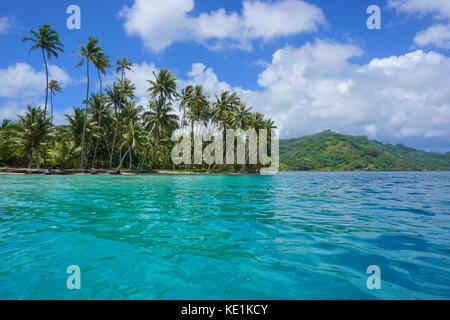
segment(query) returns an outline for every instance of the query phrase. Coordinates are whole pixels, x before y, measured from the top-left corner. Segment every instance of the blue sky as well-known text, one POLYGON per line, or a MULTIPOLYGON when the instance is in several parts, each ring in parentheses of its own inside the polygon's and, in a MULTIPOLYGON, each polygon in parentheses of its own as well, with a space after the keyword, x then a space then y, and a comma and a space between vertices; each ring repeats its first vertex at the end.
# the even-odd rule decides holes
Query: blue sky
MULTIPOLYGON (((75 68, 78 58, 73 55, 80 41, 84 43, 89 36, 98 37, 113 61, 125 55, 136 64, 136 71, 128 77, 137 82, 139 100, 145 104, 145 79, 151 79, 153 69, 168 68, 180 79, 179 86, 191 83, 202 84, 214 94, 223 89, 237 90, 254 109, 265 113, 275 119, 284 137, 293 137, 329 129, 352 134, 364 134, 383 142, 402 143, 423 149, 445 151, 450 150, 450 86, 442 81, 450 69, 449 49, 450 31, 448 25, 450 6, 443 1, 393 0, 344 0, 340 1, 318 0, 303 1, 297 0, 257 1, 169 0, 164 2, 151 0, 121 1, 30 1, 0 1, 0 38, 1 48, 0 71, 0 117, 12 118, 29 104, 43 104, 45 83, 33 84, 31 80, 42 79, 43 65, 39 52, 28 53, 29 45, 20 41, 29 31, 45 23, 52 25, 59 33, 66 50, 59 58, 49 61, 54 67, 53 77, 63 82, 64 90, 54 100, 57 121, 61 123, 72 107, 80 107, 85 90, 85 68, 75 68), (81 30, 68 30, 66 26, 66 7, 76 3, 81 9, 81 30), (366 27, 367 7, 375 4, 381 7, 382 26, 380 30, 370 30, 366 27)), ((105 83, 111 83, 115 76, 111 67, 105 83)), ((96 72, 90 75, 97 82, 96 72)))

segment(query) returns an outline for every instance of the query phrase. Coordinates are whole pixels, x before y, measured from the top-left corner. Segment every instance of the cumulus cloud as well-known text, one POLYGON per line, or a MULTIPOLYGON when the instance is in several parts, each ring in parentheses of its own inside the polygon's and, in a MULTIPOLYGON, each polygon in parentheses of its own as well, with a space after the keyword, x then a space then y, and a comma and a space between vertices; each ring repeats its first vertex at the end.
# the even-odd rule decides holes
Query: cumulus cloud
POLYGON ((450 49, 450 25, 439 24, 435 24, 427 29, 416 34, 414 39, 414 43, 420 46, 432 46, 443 49, 450 49))
POLYGON ((163 50, 174 42, 183 42, 192 41, 205 44, 214 47, 219 47, 222 40, 229 46, 249 49, 252 40, 257 39, 269 40, 279 37, 314 31, 325 23, 325 18, 320 8, 301 0, 281 0, 273 2, 251 1, 243 1, 242 13, 232 12, 226 12, 223 8, 210 12, 203 12, 195 16, 192 14, 195 6, 194 0, 168 0, 164 1, 148 0, 135 0, 132 6, 124 6, 118 15, 125 20, 124 27, 127 34, 140 37, 147 48, 156 51, 163 50))
MULTIPOLYGON (((27 104, 39 105, 43 105, 43 99, 45 91, 45 72, 36 70, 30 64, 19 62, 4 69, 0 69, 0 99, 2 99, 2 103, 0 107, 0 118, 16 118, 16 115, 25 109, 27 104)), ((69 85, 72 81, 70 75, 63 69, 55 65, 49 65, 49 73, 50 79, 54 79, 58 81, 62 87, 69 85)))
POLYGON ((419 32, 415 35, 414 40, 415 44, 422 47, 431 46, 442 49, 450 49, 450 1, 434 0, 429 0, 425 1, 419 0, 390 0, 388 4, 399 12, 409 14, 416 14, 420 16, 431 15, 435 21, 435 23, 427 29, 419 32))
POLYGON ((0 17, 0 35, 9 33, 11 30, 13 26, 12 19, 7 17, 0 17))
MULTIPOLYGON (((319 40, 296 48, 288 46, 278 50, 273 55, 272 60, 258 76, 259 90, 249 90, 221 81, 213 69, 199 62, 193 64, 188 74, 177 81, 180 89, 189 84, 202 84, 212 98, 224 90, 235 90, 255 111, 259 111, 274 119, 281 131, 282 137, 296 137, 328 129, 351 134, 363 134, 382 141, 400 143, 423 148, 427 147, 446 148, 450 147, 450 85, 445 80, 450 72, 450 58, 432 51, 426 52, 419 50, 402 55, 374 59, 365 64, 351 62, 364 53, 357 45, 334 42, 329 40, 319 40)), ((135 71, 126 75, 136 83, 138 94, 143 105, 147 104, 149 97, 146 91, 148 84, 147 79, 153 78, 152 71, 158 68, 152 64, 143 63, 135 65, 135 71)))
POLYGON ((213 70, 197 63, 193 65, 187 81, 202 84, 214 92, 221 88, 237 91, 249 105, 274 119, 281 130, 282 137, 295 137, 329 129, 352 134, 362 134, 384 141, 405 143, 418 147, 432 146, 449 148, 450 142, 450 88, 445 79, 450 71, 450 58, 434 52, 415 51, 404 55, 375 59, 364 65, 348 62, 353 58, 362 55, 362 50, 356 46, 321 40, 298 48, 286 47, 276 51, 270 64, 260 73, 258 82, 262 90, 253 91, 231 86, 219 81, 213 70))

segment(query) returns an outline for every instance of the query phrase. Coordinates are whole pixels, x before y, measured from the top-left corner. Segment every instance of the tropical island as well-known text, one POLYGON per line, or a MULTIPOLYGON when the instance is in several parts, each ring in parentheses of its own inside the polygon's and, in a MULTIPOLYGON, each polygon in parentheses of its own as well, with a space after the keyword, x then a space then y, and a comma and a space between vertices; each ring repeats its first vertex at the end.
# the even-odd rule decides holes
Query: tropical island
MULTIPOLYGON (((139 104, 135 95, 136 86, 125 76, 133 69, 133 64, 126 56, 117 60, 115 70, 117 77, 115 82, 104 87, 103 82, 109 68, 113 67, 99 39, 90 36, 86 44, 79 43, 77 67, 86 67, 86 92, 82 100, 83 108, 74 107, 72 114, 65 114, 67 124, 57 125, 53 123, 54 115, 53 97, 63 91, 57 80, 49 79, 48 60, 58 57, 64 50, 58 34, 50 25, 42 25, 37 31, 30 30, 31 37, 23 38, 24 42, 31 43, 30 52, 37 50, 41 53, 46 72, 45 91, 45 103, 43 107, 28 106, 28 110, 14 122, 5 118, 0 124, 0 173, 83 174, 87 173, 126 174, 158 173, 171 174, 238 173, 257 173, 261 168, 260 164, 207 165, 203 164, 187 165, 175 165, 171 160, 171 151, 176 143, 170 138, 174 132, 189 134, 193 140, 199 133, 198 123, 223 132, 227 129, 263 129, 270 130, 276 128, 274 121, 258 112, 254 112, 235 92, 225 91, 213 97, 199 85, 188 85, 178 91, 177 80, 169 70, 163 68, 148 81, 148 103, 144 106, 139 104), (91 68, 95 71, 99 85, 93 90, 91 84, 91 68)), ((299 138, 280 140, 280 170, 292 171, 397 171, 450 170, 450 154, 431 153, 399 145, 392 145, 370 140, 364 136, 351 136, 327 131, 299 138)), ((249 141, 248 136, 242 135, 247 157, 249 141)))
POLYGON ((31 44, 30 53, 35 50, 42 54, 46 72, 45 93, 45 103, 43 107, 28 106, 27 111, 18 117, 18 121, 14 122, 8 119, 2 121, 0 127, 0 166, 8 168, 2 172, 31 173, 105 173, 119 173, 125 167, 130 171, 155 173, 162 169, 165 173, 214 172, 242 172, 251 173, 258 172, 260 165, 231 165, 209 166, 205 165, 177 166, 172 163, 170 154, 175 142, 171 140, 172 133, 177 130, 183 133, 189 132, 193 139, 197 133, 196 122, 224 132, 227 128, 275 129, 274 122, 258 112, 253 112, 235 92, 225 91, 213 98, 199 85, 188 85, 179 92, 177 86, 177 80, 169 70, 161 69, 150 81, 148 91, 149 100, 146 106, 139 105, 135 95, 136 86, 126 77, 127 72, 132 71, 133 63, 126 57, 117 60, 115 70, 118 78, 112 85, 103 87, 102 77, 106 76, 108 68, 112 68, 110 58, 104 51, 99 39, 90 36, 86 44, 79 42, 79 49, 75 54, 80 58, 75 67, 86 67, 86 93, 82 100, 84 108, 74 108, 72 114, 65 114, 67 124, 57 125, 53 124, 53 96, 60 93, 62 89, 57 80, 49 79, 48 60, 58 57, 64 50, 58 34, 50 25, 42 25, 37 31, 30 30, 31 36, 22 40, 31 44), (90 74, 94 67, 99 81, 98 91, 93 93, 90 74), (24 168, 37 170, 15 170, 9 168, 24 168), (178 104, 179 116, 174 108, 178 104))
POLYGON ((294 139, 280 139, 280 169, 291 171, 446 171, 450 170, 450 152, 444 153, 427 152, 408 147, 400 144, 395 145, 382 143, 374 140, 370 140, 365 136, 354 136, 341 134, 327 130, 319 133, 294 139))

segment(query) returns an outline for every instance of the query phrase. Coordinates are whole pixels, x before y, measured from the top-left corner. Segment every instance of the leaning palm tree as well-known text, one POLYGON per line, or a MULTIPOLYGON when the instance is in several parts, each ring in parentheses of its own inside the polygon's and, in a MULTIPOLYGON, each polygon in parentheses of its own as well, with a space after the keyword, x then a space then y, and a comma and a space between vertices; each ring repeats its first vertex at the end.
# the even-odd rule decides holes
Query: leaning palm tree
POLYGON ((58 57, 58 51, 63 52, 63 44, 60 42, 58 33, 49 25, 46 24, 39 27, 39 31, 32 30, 28 31, 32 34, 32 37, 26 37, 21 40, 24 42, 32 42, 33 44, 29 51, 31 52, 36 49, 40 49, 41 50, 46 72, 46 80, 44 117, 46 117, 48 100, 49 78, 49 74, 47 62, 47 58, 50 60, 52 56, 56 58, 58 57))
POLYGON ((174 99, 178 97, 178 93, 176 91, 176 85, 177 87, 176 79, 171 73, 171 72, 166 69, 161 69, 157 75, 154 71, 155 80, 147 80, 151 85, 148 91, 150 94, 151 98, 161 98, 165 102, 173 102, 174 99))
POLYGON ((51 124, 50 119, 46 118, 43 110, 39 108, 28 106, 28 111, 23 116, 19 115, 19 119, 17 129, 17 142, 24 147, 29 159, 28 167, 30 169, 33 163, 33 158, 36 158, 36 163, 38 170, 40 167, 40 152, 49 137, 51 133, 51 124))
POLYGON ((90 83, 89 72, 90 63, 96 61, 98 55, 104 48, 98 44, 100 40, 96 38, 89 37, 88 41, 86 45, 79 43, 80 47, 80 51, 76 55, 81 57, 81 59, 76 66, 79 67, 86 63, 87 81, 87 87, 85 103, 84 123, 83 130, 81 148, 81 153, 80 168, 84 169, 87 164, 87 160, 85 146, 85 138, 87 119, 88 108, 89 92, 89 87, 90 83))
POLYGON ((61 88, 57 80, 51 80, 48 86, 48 87, 50 91, 50 96, 51 114, 51 122, 53 126, 53 96, 56 95, 56 92, 61 92, 62 89, 61 88))

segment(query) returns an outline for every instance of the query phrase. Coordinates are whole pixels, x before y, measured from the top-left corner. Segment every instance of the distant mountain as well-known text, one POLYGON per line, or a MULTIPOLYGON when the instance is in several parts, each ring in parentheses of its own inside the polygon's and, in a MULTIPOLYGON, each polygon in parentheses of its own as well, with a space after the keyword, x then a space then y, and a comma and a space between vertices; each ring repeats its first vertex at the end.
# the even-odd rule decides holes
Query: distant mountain
POLYGON ((388 171, 399 170, 450 170, 450 152, 444 154, 427 152, 400 145, 385 144, 377 141, 371 140, 364 136, 355 136, 339 134, 329 130, 315 134, 294 139, 280 139, 280 166, 281 170, 369 170, 379 171, 384 170, 388 171))

